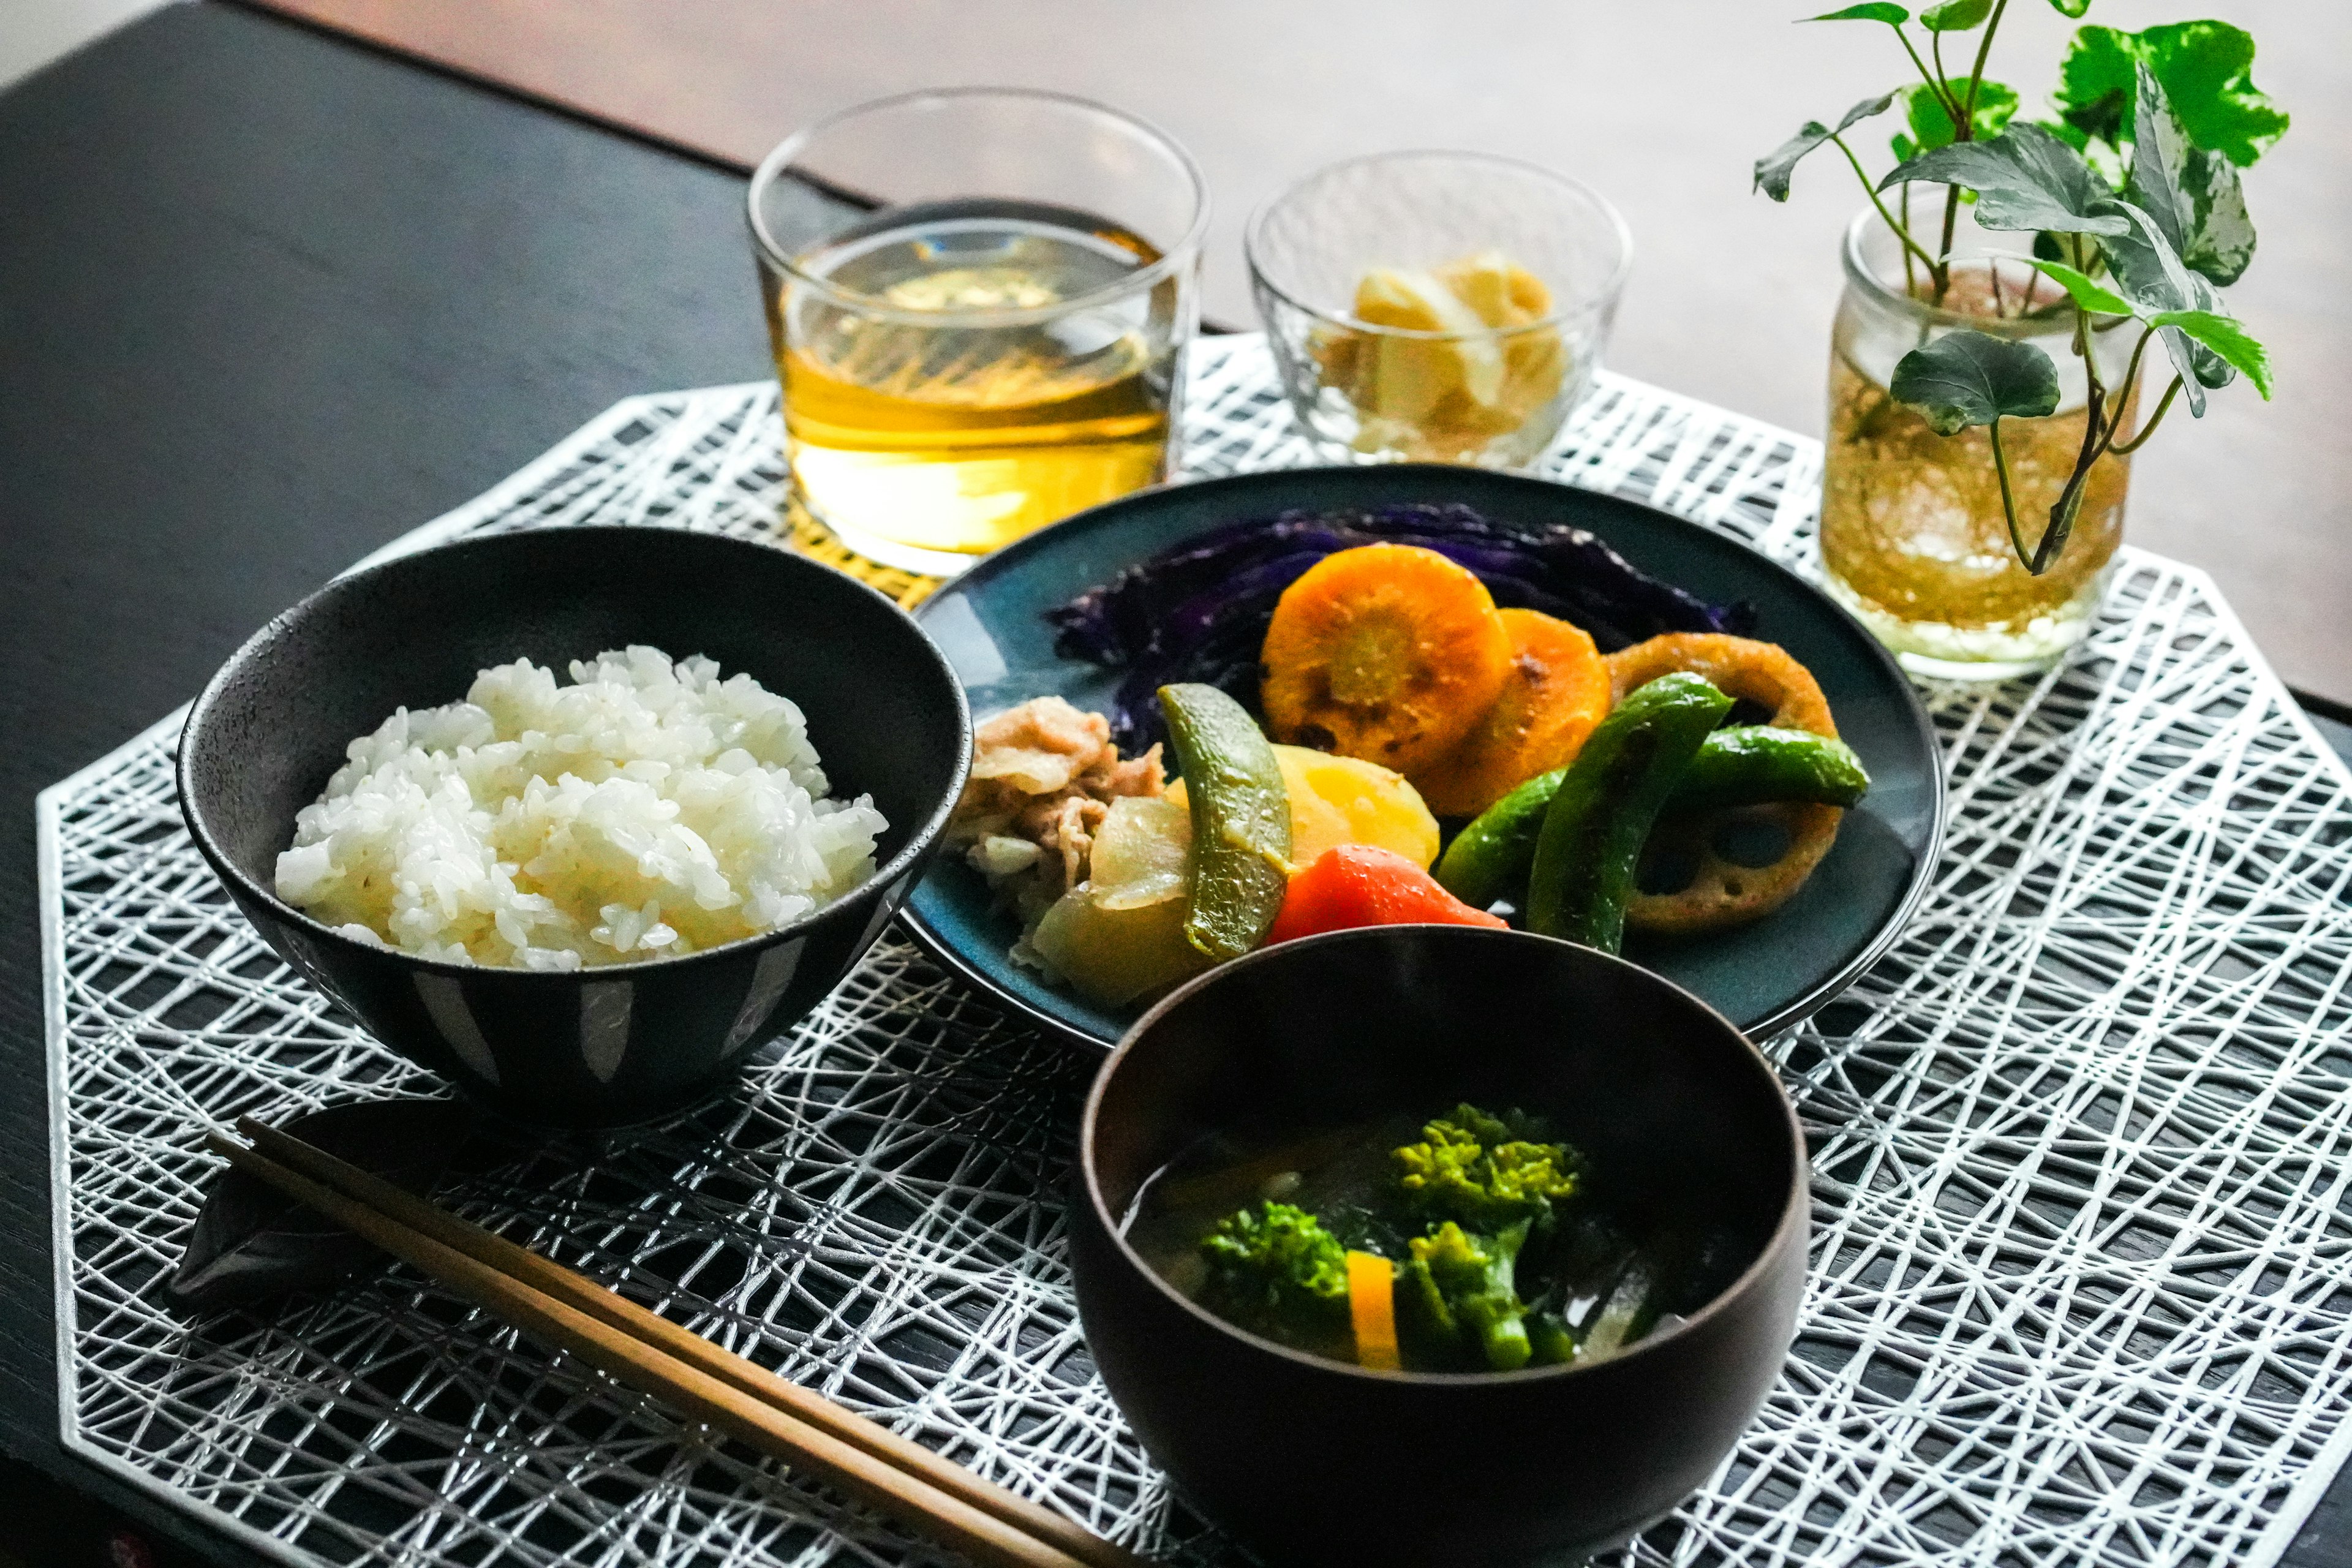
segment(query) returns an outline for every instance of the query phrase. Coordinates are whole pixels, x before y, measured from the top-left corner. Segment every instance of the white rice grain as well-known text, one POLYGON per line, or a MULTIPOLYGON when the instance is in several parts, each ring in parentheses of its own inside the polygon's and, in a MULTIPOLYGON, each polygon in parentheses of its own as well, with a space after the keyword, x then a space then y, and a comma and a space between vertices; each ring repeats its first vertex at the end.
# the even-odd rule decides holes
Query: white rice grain
POLYGON ((276 864, 278 896, 347 934, 433 959, 559 971, 689 952, 786 924, 814 911, 874 874, 876 839, 887 825, 867 796, 835 802, 798 707, 742 674, 725 679, 707 657, 673 661, 657 648, 636 645, 571 665, 572 685, 525 659, 480 672, 463 702, 396 714, 354 742, 320 800, 299 814, 294 844, 276 864))

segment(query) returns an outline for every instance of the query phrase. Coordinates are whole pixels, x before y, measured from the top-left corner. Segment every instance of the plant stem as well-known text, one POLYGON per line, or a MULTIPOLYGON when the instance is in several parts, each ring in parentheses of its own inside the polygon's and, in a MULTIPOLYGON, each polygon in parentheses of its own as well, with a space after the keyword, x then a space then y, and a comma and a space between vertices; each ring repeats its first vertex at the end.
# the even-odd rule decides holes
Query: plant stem
POLYGON ((1949 113, 1957 107, 1956 100, 1951 97, 1948 87, 1938 80, 1938 77, 1921 58, 1899 25, 1894 29, 1899 40, 1925 81, 1937 95, 1940 104, 1949 113))
MULTIPOLYGON (((1995 7, 1986 24, 1970 72, 1967 95, 1953 118, 1955 142, 1967 142, 1974 140, 1973 118, 1992 40, 2004 13, 2007 0, 1996 0, 1995 7)), ((1959 201, 1958 186, 1948 187, 1941 233, 1940 252, 1948 258, 1953 247, 1959 201)), ((1940 306, 1948 289, 1948 266, 1939 282, 1935 302, 1940 306)), ((1939 35, 1935 36, 1934 47, 1940 66, 1939 35)))
POLYGON ((2014 502, 2010 472, 2000 437, 2000 421, 1997 416, 1989 426, 1990 444, 1998 477, 2007 525, 2013 548, 2021 562, 2030 564, 2032 555, 2022 539, 2014 502))
POLYGON ((2182 377, 2176 374, 2160 401, 2158 409, 2148 418, 2136 436, 2127 441, 2111 444, 2108 450, 2117 456, 2127 456, 2143 445, 2156 430, 2184 384, 2182 377))
POLYGON ((2150 341, 2155 335, 2155 328, 2145 329, 2131 355, 2125 374, 2114 398, 2114 405, 2107 416, 2108 441, 2112 444, 2115 431, 2118 427, 2123 408, 2136 384, 2145 353, 2150 341))
POLYGON ((2000 24, 2008 0, 1997 0, 1993 12, 1987 21, 1971 70, 1969 93, 1962 116, 1956 121, 1956 126, 1968 128, 1959 139, 1972 139, 1973 115, 1994 34, 2000 24))
POLYGON ((1953 248, 1958 209, 1959 203, 1959 186, 1947 186, 1947 195, 1941 227, 1939 252, 1946 259, 1937 276, 1937 286, 1934 302, 1938 306, 1943 305, 1949 285, 1949 259, 1953 248))
POLYGON ((1840 133, 1832 132, 1830 139, 1848 159, 1878 214, 1906 247, 1906 255, 1916 254, 1920 261, 1928 268, 1931 279, 1938 280, 1938 300, 1944 285, 1937 263, 1918 246, 1907 230, 1888 210, 1857 157, 1840 133))
MULTIPOLYGON (((1904 263, 1906 270, 1906 297, 1916 299, 1918 292, 1915 258, 1910 249, 1904 250, 1904 263)), ((1910 221, 1910 181, 1905 181, 1901 186, 1899 195, 1899 208, 1903 233, 1907 233, 1910 221)))
POLYGON ((2105 394, 2092 350, 2088 310, 2076 304, 2073 351, 2084 360, 2086 378, 2085 430, 2076 464, 2050 515, 2049 521, 2031 558, 2025 563, 2030 574, 2039 575, 2048 570, 2065 545, 2077 515, 2089 472, 2113 437, 2113 427, 2107 423, 2105 394))

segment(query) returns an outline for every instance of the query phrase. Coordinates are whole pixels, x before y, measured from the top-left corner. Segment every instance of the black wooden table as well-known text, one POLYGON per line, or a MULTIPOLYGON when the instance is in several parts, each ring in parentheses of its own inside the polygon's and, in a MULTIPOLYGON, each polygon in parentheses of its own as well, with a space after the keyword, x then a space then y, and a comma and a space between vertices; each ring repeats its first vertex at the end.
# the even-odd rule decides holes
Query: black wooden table
MULTIPOLYGON (((0 905, 7 918, 0 987, 0 1563, 102 1563, 106 1531, 120 1520, 176 1560, 248 1563, 252 1555, 66 1455, 58 1441, 48 1157, 32 822, 35 794, 174 709, 261 622, 362 554, 488 488, 622 395, 761 377, 769 368, 740 212, 740 176, 233 5, 175 5, 0 95, 0 905)), ((2352 1564, 2352 1481, 2337 1486, 2286 1561, 2299 1568, 2352 1564)))

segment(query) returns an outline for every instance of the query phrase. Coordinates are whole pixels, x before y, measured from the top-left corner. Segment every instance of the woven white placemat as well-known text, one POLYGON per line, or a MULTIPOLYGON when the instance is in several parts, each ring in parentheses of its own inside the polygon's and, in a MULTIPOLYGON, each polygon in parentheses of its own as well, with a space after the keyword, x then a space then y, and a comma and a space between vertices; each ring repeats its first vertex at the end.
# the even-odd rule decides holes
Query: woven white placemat
MULTIPOLYGON (((2043 679, 1927 691, 1949 763, 1951 817, 1934 890, 1895 950, 1823 1015, 1769 1045, 1806 1121, 1814 1154, 1815 1245, 1800 1342, 1763 1415, 1708 1487, 1629 1553, 1639 1563, 2271 1564, 2352 1447, 2352 784, 2201 573, 2127 550, 2106 613, 2076 660, 2043 679)), ((902 1561, 925 1550, 458 1303, 404 1269, 255 1313, 179 1319, 159 1296, 209 1179, 203 1125, 435 1086, 307 989, 237 918, 182 831, 170 767, 177 714, 40 797, 63 1433, 68 1447, 289 1562, 637 1564, 902 1561)), ((822 1009, 765 1053, 730 1099, 666 1127, 586 1144, 528 1148, 449 1201, 740 1351, 1144 1549, 1204 1561, 1222 1550, 1168 1495, 1087 1364, 1063 1267, 1062 1191, 1090 1058, 1039 1040, 889 940, 822 1009)), ((776 537, 782 506, 775 390, 766 384, 629 399, 498 489, 391 548, 486 530, 619 521, 776 537)), ((1552 468, 1556 477, 1675 509, 1809 570, 1818 444, 1624 379, 1605 376, 1552 468)), ((1258 339, 1204 339, 1194 357, 1184 464, 1196 476, 1307 461, 1258 339)))

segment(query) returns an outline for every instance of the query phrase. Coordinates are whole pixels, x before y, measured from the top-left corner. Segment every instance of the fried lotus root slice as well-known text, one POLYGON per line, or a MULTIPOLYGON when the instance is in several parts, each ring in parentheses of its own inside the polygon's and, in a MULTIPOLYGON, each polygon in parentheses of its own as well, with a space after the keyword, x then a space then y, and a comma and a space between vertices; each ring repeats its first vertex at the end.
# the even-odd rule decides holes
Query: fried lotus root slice
POLYGON ((1774 802, 1660 819, 1644 847, 1644 871, 1654 866, 1689 867, 1689 881, 1669 893, 1636 892, 1627 904, 1627 927, 1663 935, 1693 935, 1732 928, 1759 919, 1793 897, 1834 843, 1843 812, 1838 807, 1809 802, 1774 802), (1767 866, 1749 866, 1726 853, 1724 840, 1766 834, 1786 835, 1787 847, 1767 866))
MULTIPOLYGON (((1769 913, 1795 895, 1834 842, 1843 815, 1839 808, 1813 803, 1779 802, 1660 820, 1644 849, 1645 868, 1689 867, 1688 881, 1670 892, 1636 892, 1626 908, 1628 928, 1672 937, 1704 933, 1744 925, 1769 913), (1725 852, 1728 840, 1767 834, 1786 835, 1787 847, 1769 864, 1750 867, 1725 852)), ((1770 714, 1761 722, 1834 737, 1837 731, 1827 701, 1809 669, 1777 645, 1717 634, 1665 634, 1606 657, 1618 698, 1661 675, 1683 669, 1703 676, 1728 696, 1753 703, 1770 714)))
POLYGON ((1262 707, 1276 740, 1370 761, 1408 775, 1433 765, 1461 742, 1499 695, 1510 670, 1511 640, 1484 584, 1474 574, 1433 550, 1379 543, 1334 552, 1297 578, 1277 602, 1263 647, 1262 707))
POLYGON ((1827 702, 1810 670, 1778 645, 1718 634, 1677 633, 1659 636, 1606 656, 1616 700, 1659 676, 1682 670, 1700 675, 1726 694, 1765 709, 1771 716, 1756 721, 1833 737, 1838 733, 1827 702))
POLYGON ((1589 635, 1577 626, 1535 611, 1517 608, 1498 612, 1512 643, 1512 666, 1499 696, 1453 753, 1413 782, 1431 810, 1442 816, 1475 816, 1525 781, 1569 763, 1612 704, 1611 673, 1589 635))

